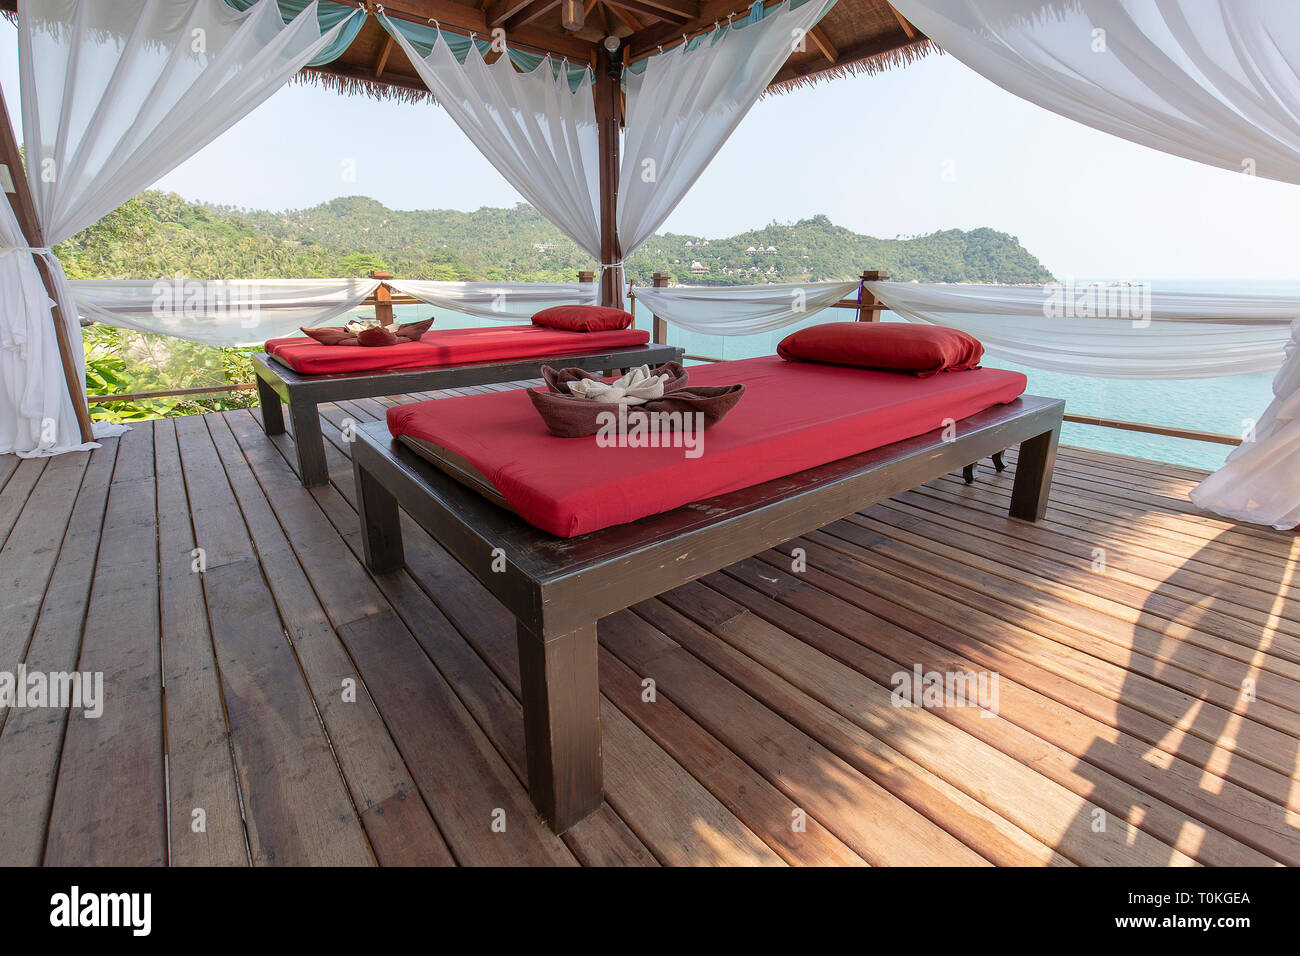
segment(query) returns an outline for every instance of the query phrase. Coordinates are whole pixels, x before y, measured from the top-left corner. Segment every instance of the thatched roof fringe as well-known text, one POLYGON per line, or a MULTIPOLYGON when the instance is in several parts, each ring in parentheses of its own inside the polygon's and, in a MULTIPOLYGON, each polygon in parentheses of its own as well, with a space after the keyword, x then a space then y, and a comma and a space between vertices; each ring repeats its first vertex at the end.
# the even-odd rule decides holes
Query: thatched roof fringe
POLYGON ((810 87, 842 77, 860 75, 872 75, 888 69, 907 65, 931 53, 943 54, 939 46, 928 39, 923 38, 911 44, 863 59, 774 83, 763 94, 763 98, 773 94, 782 95, 799 88, 810 87))
POLYGON ((293 78, 292 83, 317 86, 338 94, 351 95, 363 95, 379 101, 392 101, 400 103, 437 103, 434 95, 428 89, 418 90, 361 77, 345 76, 316 69, 309 68, 301 71, 293 78))

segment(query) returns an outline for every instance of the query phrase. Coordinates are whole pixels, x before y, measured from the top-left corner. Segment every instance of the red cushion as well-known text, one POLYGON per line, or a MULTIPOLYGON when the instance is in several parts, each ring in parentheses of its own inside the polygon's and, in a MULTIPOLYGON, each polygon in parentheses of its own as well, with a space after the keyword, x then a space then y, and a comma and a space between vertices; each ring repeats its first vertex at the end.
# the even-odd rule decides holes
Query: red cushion
POLYGON ((585 305, 560 305, 543 310, 533 315, 532 322, 537 325, 577 332, 590 332, 626 329, 632 326, 635 318, 629 313, 617 308, 585 305))
POLYGON ((496 325, 484 328, 435 330, 425 333, 418 342, 401 343, 383 348, 323 345, 304 336, 269 340, 264 350, 278 361, 303 374, 322 374, 374 372, 580 354, 585 352, 636 348, 645 345, 650 337, 648 331, 632 329, 604 332, 578 333, 532 325, 510 326, 496 325))
POLYGON ((923 377, 950 370, 964 370, 978 368, 984 347, 976 338, 960 330, 945 327, 892 322, 832 322, 804 328, 786 337, 778 346, 778 355, 789 361, 809 361, 909 373, 923 377))
POLYGON ((434 443, 463 458, 487 478, 521 517, 552 534, 568 537, 604 528, 754 485, 941 428, 947 419, 959 420, 994 405, 1013 401, 1026 387, 1025 375, 996 369, 979 369, 923 379, 825 364, 787 362, 772 356, 689 368, 692 385, 746 384, 746 396, 721 423, 702 433, 702 455, 691 459, 681 447, 610 448, 597 445, 597 437, 558 438, 551 435, 522 390, 411 403, 389 409, 388 429, 434 443))

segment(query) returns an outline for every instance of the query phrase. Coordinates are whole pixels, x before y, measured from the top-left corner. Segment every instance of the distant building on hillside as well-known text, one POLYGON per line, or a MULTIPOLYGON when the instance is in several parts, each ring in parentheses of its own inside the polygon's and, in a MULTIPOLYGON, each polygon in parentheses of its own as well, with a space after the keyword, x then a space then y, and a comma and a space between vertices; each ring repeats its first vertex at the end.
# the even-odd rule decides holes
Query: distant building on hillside
POLYGON ((708 267, 698 261, 694 261, 691 266, 691 271, 693 275, 707 275, 710 271, 708 267))

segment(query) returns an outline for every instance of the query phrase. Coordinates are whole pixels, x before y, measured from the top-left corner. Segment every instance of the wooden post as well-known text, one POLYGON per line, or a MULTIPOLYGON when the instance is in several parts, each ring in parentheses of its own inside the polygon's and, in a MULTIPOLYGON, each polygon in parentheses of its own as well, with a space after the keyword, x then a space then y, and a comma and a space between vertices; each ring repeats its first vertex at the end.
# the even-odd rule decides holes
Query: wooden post
MULTIPOLYGON (((34 248, 44 248, 45 239, 27 179, 16 137, 2 91, 0 91, 0 164, 7 166, 14 186, 10 202, 27 245, 34 248)), ((48 296, 56 303, 50 308, 66 386, 77 419, 81 441, 85 443, 95 440, 88 405, 84 399, 84 383, 81 379, 73 355, 70 337, 57 301, 53 271, 44 257, 32 254, 48 296)))
MULTIPOLYGON (((376 316, 381 326, 391 325, 394 321, 394 308, 392 304, 392 288, 385 283, 377 288, 374 295, 376 316)), ((392 278, 392 273, 380 271, 371 271, 370 278, 383 280, 392 278)))
POLYGON ((589 284, 594 282, 595 273, 591 270, 582 270, 578 272, 578 282, 584 284, 589 284))
POLYGON ((881 271, 863 271, 861 278, 862 286, 857 318, 857 321, 879 321, 882 303, 865 287, 865 283, 870 282, 888 280, 888 273, 881 271))
MULTIPOLYGON (((622 256, 617 231, 617 202, 620 159, 619 134, 621 119, 619 80, 621 73, 621 53, 610 53, 601 46, 598 51, 593 92, 598 129, 599 149, 601 265, 621 262, 622 256)), ((601 269, 601 305, 622 308, 622 268, 601 269)))
MULTIPOLYGON (((667 322, 656 315, 653 318, 653 343, 662 345, 667 344, 667 322)), ((652 286, 656 288, 668 287, 670 278, 667 273, 655 272, 652 275, 652 286)))

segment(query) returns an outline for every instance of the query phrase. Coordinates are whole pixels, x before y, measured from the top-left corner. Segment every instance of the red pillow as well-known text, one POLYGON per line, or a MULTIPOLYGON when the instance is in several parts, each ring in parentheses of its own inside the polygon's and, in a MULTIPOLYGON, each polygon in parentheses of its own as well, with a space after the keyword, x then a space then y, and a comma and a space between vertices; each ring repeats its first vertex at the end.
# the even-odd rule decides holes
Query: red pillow
POLYGON ((609 307, 582 305, 560 305, 543 310, 533 315, 532 322, 536 325, 569 331, 582 332, 620 330, 630 328, 634 321, 633 315, 620 309, 609 307))
POLYGON ((846 321, 822 324, 802 329, 786 337, 778 346, 778 355, 789 361, 807 361, 901 372, 927 377, 942 371, 978 368, 984 347, 976 338, 960 330, 945 327, 907 323, 846 321))

